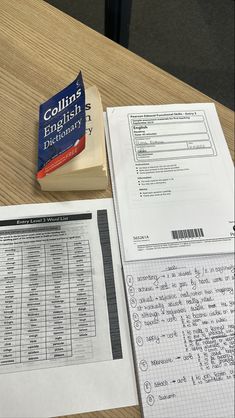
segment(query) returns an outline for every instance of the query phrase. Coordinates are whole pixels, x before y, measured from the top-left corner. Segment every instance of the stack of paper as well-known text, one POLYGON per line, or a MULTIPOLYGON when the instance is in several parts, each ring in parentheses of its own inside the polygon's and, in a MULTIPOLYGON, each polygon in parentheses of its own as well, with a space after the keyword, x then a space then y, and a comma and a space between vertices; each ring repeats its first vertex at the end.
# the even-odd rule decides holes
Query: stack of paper
POLYGON ((233 417, 234 307, 234 264, 233 247, 234 231, 233 188, 232 181, 233 166, 214 105, 210 104, 144 106, 107 109, 107 124, 106 128, 113 189, 129 311, 134 345, 139 388, 144 417, 149 418, 224 417, 233 417))

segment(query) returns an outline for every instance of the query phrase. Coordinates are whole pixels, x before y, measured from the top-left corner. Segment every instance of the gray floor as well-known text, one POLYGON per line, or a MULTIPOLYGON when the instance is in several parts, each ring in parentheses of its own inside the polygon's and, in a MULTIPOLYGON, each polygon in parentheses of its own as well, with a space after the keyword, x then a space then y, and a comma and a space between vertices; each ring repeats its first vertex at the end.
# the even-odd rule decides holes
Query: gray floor
MULTIPOLYGON (((234 110, 234 0, 133 0, 129 44, 129 49, 218 101, 234 110)), ((51 4, 91 27, 99 32, 104 33, 104 0, 46 0, 51 4)))

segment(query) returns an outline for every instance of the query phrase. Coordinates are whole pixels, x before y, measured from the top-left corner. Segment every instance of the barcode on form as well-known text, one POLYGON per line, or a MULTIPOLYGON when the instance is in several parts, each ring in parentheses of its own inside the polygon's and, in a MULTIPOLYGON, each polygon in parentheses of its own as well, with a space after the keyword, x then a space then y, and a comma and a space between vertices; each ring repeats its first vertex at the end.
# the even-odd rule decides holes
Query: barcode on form
POLYGON ((204 233, 202 228, 195 228, 193 229, 177 230, 171 231, 173 239, 178 239, 176 240, 183 239, 187 239, 204 237, 204 233))

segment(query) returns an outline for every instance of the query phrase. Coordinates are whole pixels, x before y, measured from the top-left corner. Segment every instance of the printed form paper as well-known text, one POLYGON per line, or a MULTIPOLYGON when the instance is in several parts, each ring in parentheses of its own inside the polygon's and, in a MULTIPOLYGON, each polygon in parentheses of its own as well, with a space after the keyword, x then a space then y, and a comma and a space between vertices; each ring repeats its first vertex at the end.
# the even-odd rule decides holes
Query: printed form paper
POLYGON ((125 261, 123 230, 119 210, 113 164, 107 127, 107 144, 118 228, 121 245, 127 299, 135 356, 135 363, 142 411, 145 418, 202 418, 232 418, 234 414, 234 254, 183 257, 159 259, 148 259, 141 261, 125 261))
POLYGON ((0 287, 0 417, 42 417, 118 407, 136 404, 137 399, 130 341, 129 336, 121 269, 112 199, 95 200, 51 204, 27 205, 0 208, 0 270, 1 274, 0 287))
POLYGON ((125 280, 135 351, 135 359, 144 418, 203 418, 234 418, 234 255, 230 254, 213 257, 188 258, 161 260, 149 260, 136 263, 132 262, 124 263, 125 280))
POLYGON ((110 147, 110 160, 113 166, 113 180, 116 190, 116 208, 119 214, 121 226, 121 237, 125 261, 205 254, 225 253, 233 251, 234 223, 233 182, 233 165, 215 109, 214 104, 184 104, 180 105, 148 106, 138 106, 114 108, 108 108, 107 113, 110 147))

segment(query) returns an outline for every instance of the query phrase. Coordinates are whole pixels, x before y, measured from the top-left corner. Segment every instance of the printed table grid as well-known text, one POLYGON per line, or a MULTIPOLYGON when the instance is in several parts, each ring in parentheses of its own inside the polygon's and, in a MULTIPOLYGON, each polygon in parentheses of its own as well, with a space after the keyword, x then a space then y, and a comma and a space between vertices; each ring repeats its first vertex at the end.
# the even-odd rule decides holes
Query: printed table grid
POLYGON ((173 115, 170 111, 153 113, 149 112, 144 115, 134 114, 128 114, 128 119, 131 138, 135 161, 138 162, 184 158, 210 156, 216 155, 216 151, 208 125, 204 110, 195 110, 193 115, 181 110, 181 115, 173 115))
MULTIPOLYGON (((0 372, 2 366, 63 358, 71 358, 74 353, 73 341, 96 336, 96 326, 94 304, 94 295, 90 247, 88 240, 79 240, 75 238, 68 242, 40 244, 33 244, 29 246, 18 245, 13 248, 0 250, 0 336, 0 372)), ((87 356, 92 347, 87 347, 87 356)), ((79 347, 74 350, 79 355, 79 347)))

